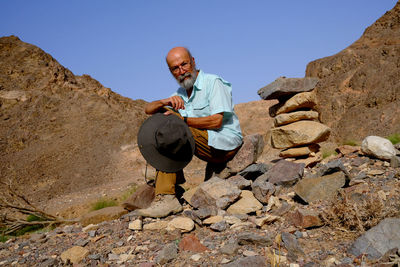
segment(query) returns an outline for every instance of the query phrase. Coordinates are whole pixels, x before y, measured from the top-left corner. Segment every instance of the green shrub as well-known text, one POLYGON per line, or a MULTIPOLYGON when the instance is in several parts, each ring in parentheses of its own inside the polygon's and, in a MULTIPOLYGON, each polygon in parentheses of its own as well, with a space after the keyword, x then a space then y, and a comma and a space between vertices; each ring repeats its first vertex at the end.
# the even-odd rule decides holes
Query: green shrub
POLYGON ((395 144, 400 143, 400 134, 397 133, 390 135, 386 138, 392 142, 392 144, 395 144))
POLYGON ((26 221, 30 222, 37 221, 43 221, 44 219, 39 217, 35 215, 28 215, 26 219, 26 221))
POLYGON ((115 200, 111 199, 100 199, 92 205, 92 209, 93 211, 102 209, 108 207, 117 206, 117 202, 115 200))
POLYGON ((0 242, 4 242, 3 243, 7 241, 8 239, 8 237, 3 235, 0 235, 0 242))
POLYGON ((345 145, 354 146, 358 146, 359 144, 357 141, 353 140, 347 140, 342 144, 345 145))
POLYGON ((323 159, 327 158, 333 155, 335 156, 339 154, 335 151, 333 150, 329 150, 327 151, 323 151, 322 154, 323 159))

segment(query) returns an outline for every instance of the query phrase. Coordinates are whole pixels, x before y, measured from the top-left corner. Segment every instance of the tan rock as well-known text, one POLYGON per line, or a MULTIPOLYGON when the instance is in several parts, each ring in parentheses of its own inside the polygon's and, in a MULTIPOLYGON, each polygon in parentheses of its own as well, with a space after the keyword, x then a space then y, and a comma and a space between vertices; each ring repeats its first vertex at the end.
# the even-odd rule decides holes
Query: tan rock
POLYGON ((181 230, 183 232, 189 232, 193 230, 194 228, 194 221, 191 219, 187 217, 178 217, 173 219, 168 223, 167 230, 171 231, 177 229, 181 230))
POLYGON ((330 132, 330 128, 320 123, 312 121, 299 121, 294 123, 279 127, 271 129, 271 143, 274 148, 287 148, 321 142, 326 140, 329 136, 330 132))
POLYGON ((197 186, 192 188, 191 188, 188 190, 184 192, 183 197, 191 206, 193 206, 191 200, 192 196, 194 195, 198 188, 197 186))
POLYGON ((292 97, 284 103, 281 107, 277 109, 276 114, 277 115, 300 109, 301 108, 312 108, 316 105, 316 101, 315 92, 313 91, 311 92, 305 92, 297 94, 292 97))
POLYGON ((295 122, 301 120, 318 120, 319 115, 318 112, 312 110, 310 111, 299 111, 287 113, 280 114, 278 115, 274 118, 274 122, 275 126, 279 126, 295 122))
POLYGON ((279 156, 284 158, 297 157, 306 156, 311 155, 309 154, 313 152, 315 153, 319 151, 320 146, 317 144, 312 144, 308 146, 291 148, 284 150, 280 152, 279 156))
POLYGON ((161 230, 167 228, 168 224, 168 221, 159 221, 155 222, 146 224, 143 226, 143 230, 161 230))
POLYGON ((298 209, 294 212, 289 214, 289 219, 293 225, 297 226, 295 227, 300 227, 304 229, 321 226, 324 225, 319 217, 319 213, 311 210, 299 209, 298 209))
POLYGON ((137 219, 133 221, 129 223, 128 229, 129 228, 131 230, 142 230, 143 224, 141 219, 137 219))
POLYGON ((261 209, 263 206, 254 196, 252 192, 247 190, 243 190, 240 195, 240 199, 232 205, 227 209, 227 212, 231 214, 245 214, 249 213, 254 212, 261 209))
POLYGON ((306 168, 307 167, 312 166, 321 161, 322 161, 323 157, 322 153, 320 152, 319 152, 314 155, 304 159, 299 159, 292 162, 299 163, 304 163, 306 168))
POLYGON ((121 207, 117 206, 113 207, 108 207, 95 211, 90 212, 86 214, 81 217, 80 221, 83 226, 86 226, 90 224, 97 224, 104 221, 108 221, 120 218, 123 215, 128 213, 128 211, 121 207))
POLYGON ((223 217, 218 215, 216 216, 212 216, 208 218, 203 221, 203 224, 212 224, 220 222, 223 220, 223 217))
POLYGON ((67 263, 69 261, 73 264, 77 264, 81 261, 88 255, 89 255, 89 250, 83 247, 77 246, 75 246, 65 251, 61 254, 61 260, 65 263, 67 263))

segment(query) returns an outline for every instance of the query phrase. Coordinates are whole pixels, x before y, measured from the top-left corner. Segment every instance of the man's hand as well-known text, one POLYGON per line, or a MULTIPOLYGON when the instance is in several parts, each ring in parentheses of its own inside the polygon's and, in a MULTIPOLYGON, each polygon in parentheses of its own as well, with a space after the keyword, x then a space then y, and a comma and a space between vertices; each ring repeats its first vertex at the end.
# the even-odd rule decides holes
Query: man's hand
POLYGON ((184 104, 184 103, 183 99, 179 96, 173 96, 168 98, 160 100, 163 104, 165 106, 170 106, 174 109, 177 110, 181 109, 185 109, 184 104))

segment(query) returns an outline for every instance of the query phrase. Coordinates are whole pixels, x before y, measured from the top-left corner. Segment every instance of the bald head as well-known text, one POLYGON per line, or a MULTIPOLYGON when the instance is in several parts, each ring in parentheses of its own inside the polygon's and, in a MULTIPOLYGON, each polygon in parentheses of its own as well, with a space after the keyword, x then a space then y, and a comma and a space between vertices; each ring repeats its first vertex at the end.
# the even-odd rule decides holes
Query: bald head
POLYGON ((195 62, 195 60, 188 49, 184 47, 173 47, 168 53, 166 57, 166 61, 168 65, 169 69, 171 73, 177 81, 179 85, 187 90, 191 90, 195 81, 197 77, 197 72, 195 62))
POLYGON ((173 47, 168 53, 166 57, 166 61, 169 67, 171 67, 173 62, 181 60, 184 60, 182 61, 188 60, 192 61, 193 58, 190 52, 187 48, 183 47, 173 47))

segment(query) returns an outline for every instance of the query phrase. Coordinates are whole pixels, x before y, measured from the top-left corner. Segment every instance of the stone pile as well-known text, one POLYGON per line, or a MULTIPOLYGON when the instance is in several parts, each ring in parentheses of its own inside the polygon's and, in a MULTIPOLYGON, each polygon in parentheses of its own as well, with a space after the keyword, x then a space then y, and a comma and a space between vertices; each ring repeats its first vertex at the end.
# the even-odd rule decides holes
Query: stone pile
POLYGON ((277 99, 280 102, 271 107, 269 111, 270 116, 274 118, 275 127, 271 129, 271 144, 274 148, 283 149, 279 155, 284 158, 290 158, 294 160, 298 163, 303 163, 307 166, 322 160, 322 153, 320 152, 318 143, 325 141, 330 136, 330 128, 319 122, 319 113, 315 110, 316 102, 315 92, 313 90, 318 82, 318 78, 290 78, 280 77, 270 84, 260 89, 258 93, 262 99, 267 100, 277 99))

